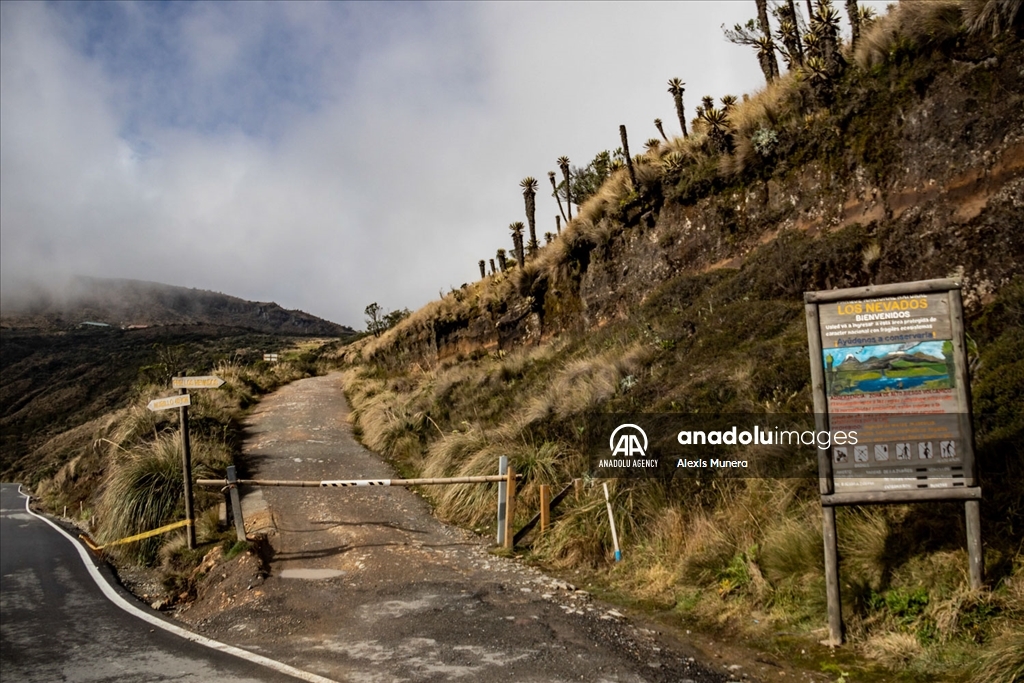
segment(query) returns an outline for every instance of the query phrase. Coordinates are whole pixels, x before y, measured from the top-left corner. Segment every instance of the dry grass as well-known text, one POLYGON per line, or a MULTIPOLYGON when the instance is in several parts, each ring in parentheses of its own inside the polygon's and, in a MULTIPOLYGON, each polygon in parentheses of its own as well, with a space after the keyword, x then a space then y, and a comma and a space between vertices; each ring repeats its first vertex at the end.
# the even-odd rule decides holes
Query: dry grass
POLYGON ((1008 629, 993 640, 980 657, 972 680, 976 683, 1019 683, 1024 680, 1024 630, 1017 628, 1008 629))
POLYGON ((521 421, 526 425, 555 417, 562 419, 596 409, 618 391, 624 377, 638 371, 652 351, 646 345, 638 345, 628 349, 618 349, 571 361, 555 374, 545 391, 532 399, 521 415, 521 421))
MULTIPOLYGON (((108 474, 99 508, 100 528, 99 538, 104 541, 111 541, 153 529, 182 517, 184 501, 181 457, 177 440, 172 436, 165 436, 156 441, 119 457, 108 474)), ((151 561, 161 541, 158 537, 116 548, 121 555, 145 562, 151 561)))
POLYGON ((924 47, 942 42, 954 37, 963 30, 963 0, 905 0, 897 5, 894 10, 875 21, 868 31, 861 35, 854 56, 856 63, 864 70, 886 63, 901 45, 924 47))
POLYGON ((763 541, 761 557, 761 563, 769 580, 778 583, 790 580, 800 581, 808 575, 821 573, 823 568, 821 527, 819 519, 810 519, 811 515, 803 515, 799 517, 783 517, 768 529, 763 541))
POLYGON ((948 642, 961 634, 964 618, 969 614, 992 604, 992 595, 989 591, 973 590, 966 582, 954 588, 953 594, 944 599, 936 600, 929 605, 928 613, 934 621, 939 638, 943 642, 948 642))
POLYGON ((735 105, 729 112, 729 125, 732 130, 735 148, 732 155, 722 155, 719 162, 719 171, 726 176, 740 174, 750 165, 764 158, 754 145, 753 138, 761 129, 778 132, 784 119, 797 108, 793 98, 798 97, 798 92, 803 86, 802 74, 798 72, 790 72, 768 85, 746 100, 735 105))
POLYGON ((363 442, 370 448, 386 457, 401 461, 409 459, 417 460, 421 450, 420 435, 428 423, 423 411, 417 409, 411 396, 397 394, 387 390, 381 390, 370 395, 358 404, 357 416, 362 432, 363 442))
POLYGON ((921 657, 925 651, 914 635, 901 632, 889 632, 870 636, 860 649, 867 658, 876 661, 890 670, 902 670, 912 661, 921 657))
POLYGON ((562 233, 563 239, 570 239, 572 230, 579 230, 586 236, 588 225, 591 229, 608 214, 617 211, 620 202, 632 192, 631 182, 627 171, 623 169, 613 172, 597 191, 581 206, 577 215, 562 233))
POLYGON ((535 542, 534 550, 553 566, 563 568, 596 567, 603 561, 608 561, 611 547, 610 527, 602 494, 593 487, 586 487, 578 499, 570 493, 570 500, 563 504, 563 511, 555 524, 535 542))
POLYGON ((975 33, 990 31, 993 36, 1019 25, 1024 21, 1024 0, 964 0, 962 9, 965 25, 970 32, 975 33))
POLYGON ((888 565, 886 556, 893 552, 889 548, 891 529, 886 508, 877 507, 845 510, 837 525, 843 530, 838 536, 839 551, 843 559, 843 570, 877 591, 882 585, 884 568, 888 565))

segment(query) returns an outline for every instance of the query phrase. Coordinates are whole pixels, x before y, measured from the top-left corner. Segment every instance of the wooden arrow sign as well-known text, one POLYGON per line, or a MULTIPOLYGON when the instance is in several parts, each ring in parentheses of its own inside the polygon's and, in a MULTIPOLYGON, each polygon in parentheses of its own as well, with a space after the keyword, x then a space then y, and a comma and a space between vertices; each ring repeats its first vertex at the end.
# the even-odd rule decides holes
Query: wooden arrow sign
POLYGON ((150 411, 159 411, 186 406, 190 406, 190 395, 186 394, 181 395, 155 399, 149 402, 147 406, 150 411))
POLYGON ((172 377, 172 387, 178 389, 194 389, 217 388, 224 384, 225 380, 217 376, 191 376, 187 377, 172 377))

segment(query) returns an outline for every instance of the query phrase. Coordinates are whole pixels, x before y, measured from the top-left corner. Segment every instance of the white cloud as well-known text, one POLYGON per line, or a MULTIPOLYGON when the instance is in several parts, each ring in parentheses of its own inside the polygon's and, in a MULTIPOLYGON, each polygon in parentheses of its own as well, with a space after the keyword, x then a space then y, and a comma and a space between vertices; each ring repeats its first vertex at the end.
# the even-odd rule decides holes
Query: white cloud
POLYGON ((509 245, 507 223, 524 218, 518 179, 531 174, 543 183, 537 206, 541 233, 552 229, 556 206, 545 190, 547 172, 562 153, 580 165, 602 149, 618 147, 618 124, 627 124, 635 152, 656 132, 651 121, 660 116, 670 132, 678 127, 665 81, 676 75, 686 81, 689 112, 703 95, 741 94, 761 85, 754 55, 724 41, 719 27, 753 15, 752 3, 630 3, 323 4, 175 4, 173 16, 155 17, 149 5, 121 6, 119 33, 93 34, 97 18, 57 5, 3 3, 0 156, 0 281, 8 294, 20 279, 70 273, 145 279, 218 290, 245 298, 272 300, 359 328, 364 305, 375 300, 387 308, 417 307, 448 288, 477 277, 477 261, 509 245))

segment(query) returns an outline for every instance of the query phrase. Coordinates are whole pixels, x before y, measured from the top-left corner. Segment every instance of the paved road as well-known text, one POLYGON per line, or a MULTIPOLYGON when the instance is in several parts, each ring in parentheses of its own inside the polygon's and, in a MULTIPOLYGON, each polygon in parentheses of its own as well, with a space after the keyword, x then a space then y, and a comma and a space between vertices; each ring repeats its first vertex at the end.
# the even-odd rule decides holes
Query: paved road
MULTIPOLYGON (((406 489, 374 487, 355 489, 265 488, 261 494, 270 510, 257 514, 247 510, 247 527, 270 530, 270 577, 250 585, 226 572, 211 572, 197 602, 178 615, 203 633, 335 679, 364 683, 463 681, 562 683, 582 680, 597 683, 720 683, 729 679, 697 664, 698 652, 627 619, 565 584, 519 563, 488 554, 485 540, 439 522, 422 499, 406 489)), ((268 479, 385 478, 395 476, 379 457, 353 440, 338 374, 296 381, 265 398, 249 420, 245 457, 251 475, 268 479)))
POLYGON ((103 595, 73 542, 46 523, 26 512, 25 499, 14 484, 0 485, 0 537, 3 541, 0 556, 0 677, 5 683, 66 681, 73 683, 101 682, 222 681, 235 683, 261 681, 292 681, 297 679, 179 637, 126 612, 103 595))

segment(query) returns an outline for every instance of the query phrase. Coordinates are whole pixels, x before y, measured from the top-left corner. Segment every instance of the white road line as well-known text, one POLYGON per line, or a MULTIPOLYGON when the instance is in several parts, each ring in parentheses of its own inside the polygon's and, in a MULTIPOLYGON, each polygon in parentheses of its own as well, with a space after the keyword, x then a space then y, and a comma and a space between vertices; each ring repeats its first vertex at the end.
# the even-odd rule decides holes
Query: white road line
POLYGON ((48 524, 68 539, 77 550, 84 564, 94 581, 106 597, 117 606, 126 612, 152 625, 195 643, 263 666, 284 674, 312 683, 339 683, 331 679, 307 672, 269 658, 191 632, 183 628, 166 622, 150 614, 129 602, 115 591, 104 578, 92 561, 85 548, 73 537, 62 528, 47 518, 32 511, 29 506, 30 497, 23 492, 19 483, 18 493, 26 498, 25 511, 48 524))

